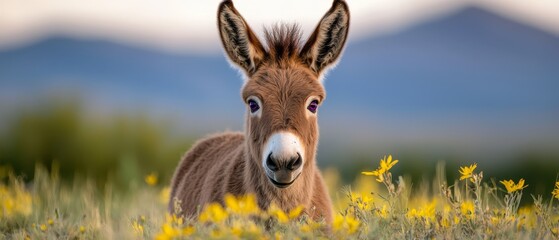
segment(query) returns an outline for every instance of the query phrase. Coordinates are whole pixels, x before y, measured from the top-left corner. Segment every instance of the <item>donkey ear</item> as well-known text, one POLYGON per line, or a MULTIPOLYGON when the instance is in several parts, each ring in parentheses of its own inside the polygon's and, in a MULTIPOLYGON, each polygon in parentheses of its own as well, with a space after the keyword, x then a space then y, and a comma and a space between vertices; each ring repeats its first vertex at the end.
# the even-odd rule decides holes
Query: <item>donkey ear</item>
POLYGON ((333 4, 329 11, 325 14, 314 31, 305 44, 301 51, 301 55, 313 71, 320 74, 329 66, 336 62, 340 55, 347 38, 349 27, 350 18, 349 9, 344 0, 334 0, 333 4))
POLYGON ((247 75, 252 75, 264 57, 265 51, 261 43, 243 18, 235 8, 231 0, 225 0, 219 5, 218 12, 218 28, 223 46, 231 61, 237 65, 245 71, 247 75))

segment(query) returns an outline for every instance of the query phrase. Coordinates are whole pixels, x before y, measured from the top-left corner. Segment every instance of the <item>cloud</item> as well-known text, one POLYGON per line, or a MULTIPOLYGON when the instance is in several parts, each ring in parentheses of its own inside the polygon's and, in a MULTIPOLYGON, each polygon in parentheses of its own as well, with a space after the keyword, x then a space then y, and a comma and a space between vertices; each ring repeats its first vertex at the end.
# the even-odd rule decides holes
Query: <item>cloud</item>
MULTIPOLYGON (((105 0, 90 1, 82 0, 25 0, 0 0, 2 7, 0 11, 0 48, 8 48, 26 44, 54 34, 70 35, 76 37, 107 39, 124 43, 173 51, 219 52, 219 44, 215 24, 215 13, 219 0, 200 1, 186 0, 169 0, 165 1, 147 0, 121 0, 117 1, 105 0)), ((424 19, 447 13, 465 4, 478 4, 551 31, 559 32, 559 19, 552 9, 559 9, 559 2, 552 0, 543 0, 538 2, 518 0, 497 0, 489 2, 480 0, 462 1, 435 0, 350 0, 349 4, 352 12, 352 29, 350 40, 373 34, 378 34, 400 28, 424 19)), ((242 0, 234 3, 252 27, 260 33, 261 26, 268 26, 278 21, 299 23, 308 34, 322 15, 330 6, 331 2, 315 0, 308 1, 288 0, 279 1, 267 0, 242 0)))

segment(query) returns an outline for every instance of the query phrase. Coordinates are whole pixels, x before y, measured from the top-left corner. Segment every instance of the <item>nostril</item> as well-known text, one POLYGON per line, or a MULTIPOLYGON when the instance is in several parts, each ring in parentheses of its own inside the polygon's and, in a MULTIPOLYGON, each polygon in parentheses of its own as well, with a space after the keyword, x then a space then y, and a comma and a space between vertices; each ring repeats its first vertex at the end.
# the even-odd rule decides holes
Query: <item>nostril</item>
POLYGON ((302 164, 302 159, 299 153, 297 153, 297 157, 291 159, 287 167, 288 167, 289 170, 294 170, 299 168, 302 164))
POLYGON ((271 170, 271 171, 275 171, 279 170, 279 168, 276 161, 272 157, 272 153, 270 153, 267 158, 266 163, 267 168, 271 170))

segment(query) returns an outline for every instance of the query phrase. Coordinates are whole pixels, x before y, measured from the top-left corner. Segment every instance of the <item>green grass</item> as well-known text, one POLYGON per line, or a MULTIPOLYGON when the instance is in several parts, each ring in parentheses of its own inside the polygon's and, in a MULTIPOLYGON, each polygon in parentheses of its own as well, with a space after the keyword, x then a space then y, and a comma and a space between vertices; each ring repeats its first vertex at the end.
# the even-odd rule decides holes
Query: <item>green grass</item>
POLYGON ((229 197, 225 206, 215 204, 202 209, 200 219, 182 219, 166 213, 168 188, 160 182, 158 186, 152 179, 140 184, 132 184, 124 190, 117 190, 110 184, 98 187, 95 180, 77 177, 71 184, 65 184, 60 181, 56 165, 50 173, 38 166, 31 182, 24 184, 22 180, 4 168, 0 171, 0 239, 174 239, 187 238, 204 239, 211 238, 234 239, 238 238, 261 239, 312 239, 316 238, 397 239, 425 238, 448 239, 478 238, 483 239, 551 239, 559 237, 559 211, 557 202, 550 193, 546 196, 523 196, 521 186, 514 191, 506 191, 503 184, 485 180, 480 169, 475 169, 464 179, 448 184, 440 166, 437 170, 437 177, 431 183, 425 182, 414 186, 407 178, 398 177, 394 182, 389 165, 378 168, 375 176, 360 176, 352 186, 340 187, 337 171, 327 169, 324 173, 336 210, 336 215, 333 225, 329 227, 321 222, 314 222, 295 210, 286 213, 278 209, 260 210, 255 207, 254 199, 249 196, 241 197, 229 197), (521 198, 531 198, 530 205, 520 206, 521 198))

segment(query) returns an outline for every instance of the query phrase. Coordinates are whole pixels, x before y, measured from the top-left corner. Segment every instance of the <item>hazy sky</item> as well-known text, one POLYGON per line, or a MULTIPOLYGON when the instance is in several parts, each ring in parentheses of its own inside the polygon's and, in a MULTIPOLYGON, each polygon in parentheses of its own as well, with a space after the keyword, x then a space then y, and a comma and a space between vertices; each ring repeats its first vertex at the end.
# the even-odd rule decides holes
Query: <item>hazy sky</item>
MULTIPOLYGON (((55 33, 81 37, 99 38, 174 51, 219 52, 219 45, 215 18, 217 6, 221 0, 94 0, 0 0, 0 48, 7 48, 28 43, 55 33)), ((465 5, 472 4, 485 7, 499 13, 559 35, 559 0, 370 0, 347 0, 352 14, 352 25, 350 40, 369 35, 392 31, 431 17, 446 14, 465 5)), ((323 0, 235 0, 235 5, 252 27, 260 34, 263 26, 269 26, 278 21, 290 23, 298 21, 307 34, 331 5, 331 1, 323 0)))

